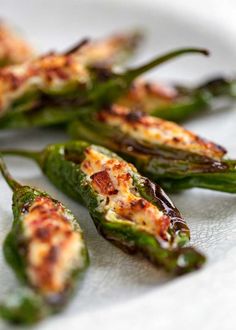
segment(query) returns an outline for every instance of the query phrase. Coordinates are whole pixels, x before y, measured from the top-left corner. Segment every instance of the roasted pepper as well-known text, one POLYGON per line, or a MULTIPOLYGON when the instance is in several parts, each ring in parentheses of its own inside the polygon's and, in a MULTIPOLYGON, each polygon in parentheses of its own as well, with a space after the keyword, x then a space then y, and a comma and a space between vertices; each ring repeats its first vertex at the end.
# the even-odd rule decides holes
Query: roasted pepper
POLYGON ((169 190, 187 189, 188 188, 197 187, 210 189, 233 193, 236 193, 236 161, 232 160, 224 160, 224 156, 226 152, 224 148, 214 143, 204 139, 174 123, 150 116, 142 112, 133 111, 126 107, 115 105, 96 113, 89 112, 84 115, 80 115, 79 120, 72 123, 69 128, 72 137, 89 141, 91 143, 97 143, 119 153, 125 158, 133 163, 137 167, 140 172, 161 184, 165 188, 169 190))
POLYGON ((194 53, 208 54, 206 50, 196 49, 181 49, 166 54, 153 60, 146 64, 137 68, 128 70, 122 73, 117 73, 111 68, 98 66, 98 67, 88 65, 82 60, 79 52, 75 50, 74 52, 64 55, 49 54, 23 64, 16 66, 7 67, 0 70, 0 117, 12 112, 27 112, 41 109, 46 106, 57 108, 59 105, 66 106, 76 109, 83 104, 91 104, 94 106, 99 106, 104 103, 107 104, 117 98, 128 89, 134 79, 138 76, 165 62, 183 54, 194 53))
POLYGON ((142 34, 137 31, 133 31, 129 32, 123 33, 118 33, 114 34, 109 37, 99 40, 91 41, 87 39, 82 40, 78 45, 75 45, 64 53, 66 55, 77 52, 77 54, 83 62, 87 65, 97 65, 109 67, 122 63, 133 54, 137 47, 140 43, 142 39, 142 34))
POLYGON ((60 311, 66 304, 74 290, 79 276, 85 269, 88 263, 88 255, 81 229, 77 221, 71 212, 61 203, 51 197, 46 193, 28 186, 23 186, 14 180, 8 172, 2 158, 0 158, 0 168, 4 177, 13 191, 13 206, 14 220, 12 228, 10 232, 7 236, 4 243, 4 250, 5 258, 16 274, 23 286, 10 296, 0 306, 0 314, 2 318, 14 323, 33 323, 50 314, 60 311))
MULTIPOLYGON (((109 37, 99 40, 91 41, 87 39, 82 40, 80 43, 75 45, 66 51, 65 54, 68 54, 77 51, 83 60, 85 60, 87 64, 108 65, 110 66, 119 64, 128 58, 134 51, 140 43, 142 39, 142 34, 136 30, 124 33, 118 33, 114 34, 109 37)), ((22 63, 33 58, 35 55, 30 44, 21 38, 8 26, 4 22, 0 22, 0 67, 9 65, 22 63)))
POLYGON ((189 239, 189 229, 178 211, 160 187, 138 173, 134 166, 126 162, 115 154, 104 148, 81 141, 71 142, 63 144, 50 145, 41 152, 30 152, 17 150, 5 152, 9 154, 22 155, 36 160, 47 177, 60 189, 70 196, 87 206, 90 213, 99 232, 107 239, 128 252, 140 252, 157 265, 170 272, 179 274, 188 272, 200 267, 204 263, 205 257, 191 247, 182 247, 189 239))
POLYGON ((178 86, 170 87, 155 83, 144 81, 134 81, 129 90, 116 101, 117 104, 131 108, 140 110, 153 116, 177 122, 181 122, 195 115, 207 110, 214 109, 218 105, 214 103, 221 98, 225 99, 226 103, 236 98, 236 81, 233 79, 228 79, 220 77, 205 82, 198 86, 192 88, 188 88, 184 86, 178 86))
POLYGON ((0 67, 8 65, 21 63, 28 60, 32 58, 34 53, 30 45, 13 31, 12 30, 9 26, 7 26, 4 22, 0 21, 0 67))

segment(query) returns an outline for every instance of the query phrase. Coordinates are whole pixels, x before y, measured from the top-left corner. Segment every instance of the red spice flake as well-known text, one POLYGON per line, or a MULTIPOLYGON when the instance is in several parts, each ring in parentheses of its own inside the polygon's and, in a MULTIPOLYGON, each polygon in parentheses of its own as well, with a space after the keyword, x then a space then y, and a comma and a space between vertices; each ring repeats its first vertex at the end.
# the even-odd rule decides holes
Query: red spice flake
POLYGON ((119 174, 117 178, 118 182, 125 182, 129 181, 131 177, 130 173, 122 173, 124 174, 119 174))
POLYGON ((45 259, 46 259, 49 264, 55 264, 57 261, 60 254, 60 248, 57 246, 51 246, 51 247, 45 259))
POLYGON ((84 159, 83 164, 84 169, 88 169, 93 168, 91 166, 91 162, 89 160, 85 160, 84 159))
POLYGON ((48 238, 49 240, 50 234, 49 228, 45 227, 41 227, 43 228, 37 228, 35 232, 35 236, 39 239, 42 240, 46 240, 47 242, 48 238))
POLYGON ((12 91, 13 91, 20 87, 22 83, 23 83, 25 78, 17 75, 7 69, 2 69, 0 72, 0 79, 4 81, 9 84, 12 91))
POLYGON ((162 85, 154 83, 151 83, 147 82, 149 83, 145 83, 145 88, 147 92, 148 93, 153 96, 154 96, 168 100, 172 100, 177 97, 177 92, 172 88, 162 85))
POLYGON ((181 142, 181 139, 178 137, 173 137, 172 140, 173 142, 177 142, 175 143, 181 142))
POLYGON ((166 239, 166 233, 170 225, 170 217, 166 215, 164 215, 160 218, 159 223, 158 230, 159 234, 162 238, 166 239))
POLYGON ((142 198, 140 198, 140 199, 132 201, 130 205, 132 210, 136 211, 134 212, 138 212, 142 210, 143 210, 149 206, 150 204, 149 202, 142 198))
POLYGON ((106 170, 95 173, 91 176, 93 187, 101 193, 105 195, 110 195, 117 194, 118 192, 118 191, 114 186, 107 171, 106 170))

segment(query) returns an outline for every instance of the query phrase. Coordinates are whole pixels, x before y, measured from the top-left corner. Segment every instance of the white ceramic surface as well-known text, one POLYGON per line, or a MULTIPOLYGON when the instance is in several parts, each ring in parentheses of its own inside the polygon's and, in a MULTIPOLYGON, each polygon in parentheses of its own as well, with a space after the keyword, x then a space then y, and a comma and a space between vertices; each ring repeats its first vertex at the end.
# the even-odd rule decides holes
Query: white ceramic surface
MULTIPOLYGON (((236 295, 236 196, 227 194, 196 189, 171 196, 188 222, 192 231, 192 242, 208 255, 208 262, 201 271, 176 279, 170 279, 162 272, 157 270, 144 260, 127 255, 98 236, 86 210, 55 189, 42 175, 32 162, 18 158, 8 158, 7 162, 12 173, 21 181, 44 189, 63 202, 79 217, 87 239, 91 258, 91 265, 73 301, 65 312, 41 323, 35 329, 110 329, 114 330, 134 329, 138 330, 205 329, 236 329, 236 321, 234 305, 236 295)), ((210 14, 209 21, 203 5, 209 3, 205 10, 210 10, 211 0, 190 3, 185 0, 177 1, 172 6, 171 1, 148 1, 56 0, 20 0, 0 0, 0 15, 21 28, 22 32, 39 50, 64 49, 72 43, 85 36, 102 36, 117 30, 135 27, 145 28, 147 35, 147 41, 135 61, 144 60, 157 53, 179 46, 199 46, 208 47, 212 52, 212 56, 208 59, 197 56, 182 58, 155 71, 151 76, 163 81, 196 81, 209 75, 235 72, 236 45, 233 41, 236 29, 230 29, 229 22, 220 21, 220 13, 214 15, 215 21, 210 14)), ((226 146, 232 157, 236 157, 235 127, 236 119, 236 111, 221 112, 195 120, 187 125, 191 129, 226 146)), ((20 132, 0 132, 0 147, 21 147, 38 149, 48 143, 65 140, 66 136, 55 130, 25 130, 20 132)), ((0 177, 0 245, 11 225, 11 192, 0 177)), ((0 254, 0 297, 18 285, 0 254)), ((0 323, 0 329, 9 329, 7 325, 0 323)))

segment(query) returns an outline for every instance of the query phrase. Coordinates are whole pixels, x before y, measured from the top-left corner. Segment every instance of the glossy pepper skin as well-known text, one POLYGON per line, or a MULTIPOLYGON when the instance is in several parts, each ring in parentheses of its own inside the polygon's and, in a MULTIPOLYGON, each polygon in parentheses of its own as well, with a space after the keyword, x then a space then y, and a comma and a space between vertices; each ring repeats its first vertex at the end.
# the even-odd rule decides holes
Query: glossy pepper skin
POLYGON ((202 83, 198 86, 191 88, 179 85, 172 87, 146 81, 134 81, 129 90, 116 101, 117 104, 135 109, 138 109, 150 115, 175 122, 182 122, 196 115, 208 110, 214 109, 217 105, 213 103, 222 98, 227 102, 235 99, 236 93, 236 83, 234 79, 219 77, 202 83))
POLYGON ((138 252, 143 254, 156 265, 163 267, 167 271, 177 274, 185 273, 198 268, 205 262, 205 257, 192 248, 182 247, 189 239, 189 229, 178 211, 160 187, 138 173, 134 167, 113 153, 104 148, 81 141, 72 141, 64 144, 49 145, 45 150, 40 153, 19 151, 6 152, 32 158, 36 160, 47 177, 60 189, 73 198, 86 205, 93 219, 98 231, 107 239, 128 252, 134 253, 138 252))
POLYGON ((47 106, 55 108, 66 105, 76 109, 81 105, 90 104, 97 106, 109 103, 120 96, 127 90, 134 79, 140 75, 165 62, 179 56, 190 53, 199 53, 205 55, 209 53, 205 50, 192 48, 177 50, 156 58, 148 63, 137 68, 128 70, 122 73, 117 73, 111 67, 91 66, 87 64, 77 51, 67 54, 49 54, 23 64, 16 66, 7 67, 0 70, 0 85, 1 89, 0 98, 0 117, 4 117, 13 112, 24 112, 37 111, 47 106))
POLYGON ((0 306, 0 314, 3 319, 13 323, 29 324, 34 323, 47 316, 53 313, 58 312, 66 305, 75 289, 78 279, 86 268, 88 264, 88 255, 82 232, 76 219, 71 212, 67 209, 59 202, 51 197, 46 193, 30 187, 21 185, 11 178, 1 158, 0 163, 1 170, 7 181, 13 190, 13 207, 14 221, 11 230, 7 236, 4 243, 4 254, 7 262, 11 266, 22 285, 16 292, 10 294, 0 306))
MULTIPOLYGON (((142 39, 142 34, 136 31, 130 31, 132 32, 121 33, 117 33, 101 40, 90 41, 86 39, 66 51, 64 55, 68 55, 72 53, 76 54, 77 58, 88 65, 97 65, 109 67, 119 64, 133 54, 142 39)), ((57 125, 68 122, 77 117, 78 111, 84 111, 79 107, 71 106, 66 102, 62 102, 61 106, 49 105, 48 106, 44 95, 44 106, 34 108, 33 111, 21 112, 21 111, 9 113, 0 120, 0 128, 20 128, 57 125)), ((40 104, 43 105, 43 99, 40 104)))
MULTIPOLYGON (((176 122, 182 122, 199 114, 205 111, 214 110, 218 106, 213 104, 223 98, 226 102, 235 99, 235 80, 222 77, 210 80, 194 88, 189 88, 182 86, 177 86, 173 89, 159 84, 140 81, 135 81, 124 95, 117 99, 116 104, 127 107, 134 111, 141 111, 149 115, 176 122)), ((46 105, 42 108, 27 112, 11 112, 0 120, 0 129, 13 128, 42 127, 65 124, 79 117, 81 113, 88 111, 88 107, 82 106, 80 107, 72 106, 63 103, 56 105, 46 105)))
POLYGON ((223 160, 226 150, 218 145, 202 138, 174 123, 156 118, 137 111, 136 112, 124 107, 115 105, 97 113, 88 113, 79 117, 79 120, 71 124, 69 130, 72 137, 89 141, 91 143, 97 143, 117 152, 137 167, 140 172, 155 181, 158 181, 164 188, 172 191, 197 187, 232 193, 236 193, 236 161, 232 160, 223 160))

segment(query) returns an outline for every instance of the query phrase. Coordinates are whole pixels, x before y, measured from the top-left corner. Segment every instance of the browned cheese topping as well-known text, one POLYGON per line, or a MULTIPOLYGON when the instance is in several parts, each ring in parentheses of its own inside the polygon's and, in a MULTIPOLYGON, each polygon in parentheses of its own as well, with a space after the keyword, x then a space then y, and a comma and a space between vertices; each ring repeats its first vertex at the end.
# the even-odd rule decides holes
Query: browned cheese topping
POLYGON ((94 65, 98 64, 111 65, 113 64, 121 58, 125 51, 133 48, 138 41, 139 37, 132 34, 121 34, 113 35, 110 37, 103 40, 89 42, 89 41, 85 43, 82 47, 79 47, 77 54, 80 58, 83 61, 87 64, 91 64, 94 65))
POLYGON ((140 112, 134 112, 128 108, 123 106, 113 105, 110 109, 102 111, 98 114, 98 119, 110 125, 118 128, 123 133, 128 135, 141 143, 143 142, 152 145, 162 145, 175 148, 181 150, 187 151, 218 160, 222 158, 226 151, 220 146, 212 142, 208 141, 172 122, 153 117, 140 112))
POLYGON ((6 26, 4 23, 0 22, 0 62, 2 61, 4 63, 10 64, 14 64, 21 63, 30 59, 33 57, 33 52, 30 46, 23 40, 6 26))
POLYGON ((83 265, 83 260, 81 257, 81 252, 84 247, 80 231, 75 231, 71 222, 71 215, 66 213, 66 211, 60 203, 56 203, 47 197, 37 197, 30 208, 28 214, 24 216, 23 222, 24 232, 24 237, 27 242, 26 250, 28 263, 27 274, 30 280, 31 284, 45 296, 62 292, 67 286, 71 271, 76 268, 83 265))
POLYGON ((4 113, 14 100, 22 96, 27 92, 38 90, 49 92, 59 92, 68 86, 72 83, 77 83, 81 85, 86 85, 89 81, 89 73, 83 64, 79 61, 77 57, 72 54, 66 55, 57 55, 52 53, 31 61, 24 63, 24 64, 12 66, 0 69, 0 115, 4 113))
POLYGON ((117 104, 131 108, 139 109, 148 112, 152 111, 156 108, 170 104, 175 100, 177 96, 177 92, 173 89, 163 85, 156 83, 150 83, 139 80, 134 82, 126 94, 120 98, 117 102, 117 104))
POLYGON ((137 171, 131 164, 119 159, 108 157, 92 146, 86 149, 86 156, 81 165, 82 171, 87 175, 87 179, 92 185, 95 191, 99 194, 99 198, 101 198, 98 210, 106 214, 106 220, 111 221, 124 221, 134 225, 143 230, 163 239, 167 239, 167 233, 170 223, 170 218, 167 216, 154 205, 145 199, 141 197, 134 185, 133 180, 133 175, 137 171))

